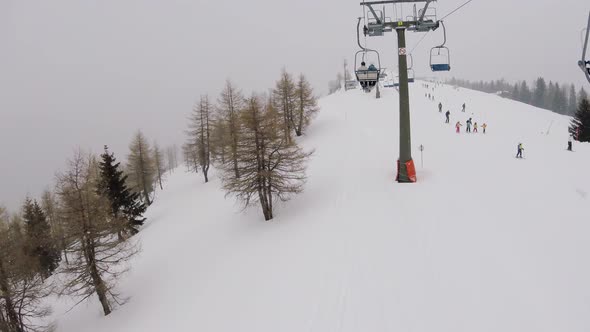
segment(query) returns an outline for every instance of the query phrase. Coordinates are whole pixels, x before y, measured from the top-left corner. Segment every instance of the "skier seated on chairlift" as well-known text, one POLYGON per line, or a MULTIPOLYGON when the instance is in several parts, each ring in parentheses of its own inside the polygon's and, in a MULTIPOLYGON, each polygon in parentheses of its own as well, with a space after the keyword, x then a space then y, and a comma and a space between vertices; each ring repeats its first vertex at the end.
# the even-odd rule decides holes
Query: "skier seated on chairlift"
POLYGON ((365 62, 363 62, 365 61, 361 62, 361 66, 358 69, 358 71, 367 71, 367 68, 365 62))
MULTIPOLYGON (((374 72, 379 70, 373 65, 375 64, 370 64, 367 71, 374 72)), ((376 86, 374 85, 378 82, 376 80, 372 80, 368 82, 368 85, 371 87, 376 86)))
MULTIPOLYGON (((359 72, 366 72, 367 70, 367 68, 365 62, 363 62, 365 61, 361 62, 361 66, 356 70, 359 72)), ((360 84, 365 90, 367 87, 367 82, 365 80, 361 80, 360 84)), ((362 73, 365 74, 366 76, 366 73, 362 73)))

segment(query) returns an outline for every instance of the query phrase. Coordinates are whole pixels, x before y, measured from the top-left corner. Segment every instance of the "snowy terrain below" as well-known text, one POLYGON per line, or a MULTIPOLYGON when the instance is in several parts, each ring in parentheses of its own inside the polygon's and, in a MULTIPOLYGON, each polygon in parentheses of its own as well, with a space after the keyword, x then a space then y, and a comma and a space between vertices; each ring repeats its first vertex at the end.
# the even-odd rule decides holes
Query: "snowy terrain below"
POLYGON ((201 174, 189 174, 177 168, 147 215, 149 222, 139 235, 144 250, 133 262, 133 270, 120 281, 120 291, 131 300, 105 319, 95 298, 65 314, 71 303, 60 300, 54 304, 59 332, 165 331, 348 332, 371 331, 456 332, 589 331, 590 318, 590 145, 574 143, 574 152, 565 151, 569 118, 489 94, 444 86, 428 91, 418 81, 411 86, 412 146, 418 174, 417 184, 399 184, 394 181, 398 146, 398 93, 391 88, 384 91, 381 100, 357 90, 337 93, 320 100, 321 112, 301 142, 308 149, 316 149, 309 166, 305 192, 277 209, 275 222, 265 224, 259 207, 243 211, 231 198, 225 199, 218 178, 204 185, 201 174), (455 134, 454 123, 459 120, 464 124, 467 117, 488 125, 487 134, 455 134), (451 124, 444 124, 444 115, 436 110, 439 100, 451 113, 451 124), (515 159, 517 143, 524 143, 525 159, 515 159), (426 92, 434 94, 436 102, 423 97, 426 92), (422 168, 419 146, 425 147, 422 168), (459 112, 464 101, 468 112, 459 112))

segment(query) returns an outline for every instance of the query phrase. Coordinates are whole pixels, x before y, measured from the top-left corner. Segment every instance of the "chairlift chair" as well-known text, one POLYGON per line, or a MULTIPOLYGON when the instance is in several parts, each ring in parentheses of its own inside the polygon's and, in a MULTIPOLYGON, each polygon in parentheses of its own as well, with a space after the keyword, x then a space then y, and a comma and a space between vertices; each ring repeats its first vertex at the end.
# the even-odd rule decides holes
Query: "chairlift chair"
POLYGON ((374 50, 365 49, 357 51, 355 55, 355 73, 357 80, 361 85, 365 91, 370 92, 375 86, 379 80, 381 71, 379 53, 374 50), (361 62, 364 62, 365 54, 371 52, 372 53, 374 52, 377 56, 377 63, 376 70, 363 69, 359 69, 358 62, 358 57, 360 53, 363 53, 362 60, 361 62))
POLYGON ((441 20, 440 22, 443 28, 444 39, 442 44, 438 46, 433 47, 430 52, 430 62, 431 70, 434 72, 446 71, 450 71, 451 67, 450 66, 450 53, 449 49, 445 46, 446 42, 446 30, 443 22, 441 20))
POLYGON ((372 89, 378 83, 381 71, 382 71, 381 66, 379 53, 375 50, 369 49, 362 46, 360 42, 360 33, 359 31, 361 18, 359 16, 357 26, 357 40, 358 46, 362 49, 355 53, 355 74, 358 81, 366 92, 370 92, 372 89), (362 53, 361 63, 365 61, 365 57, 368 53, 372 53, 376 54, 377 59, 377 63, 376 70, 363 69, 359 69, 358 57, 362 53))
POLYGON ((590 34, 590 15, 589 13, 588 24, 586 28, 586 35, 584 40, 582 53, 582 57, 580 61, 578 61, 578 65, 583 71, 588 81, 590 82, 590 61, 586 57, 588 47, 588 43, 590 34))
POLYGON ((413 69, 408 69, 408 83, 414 83, 415 81, 415 73, 413 69))

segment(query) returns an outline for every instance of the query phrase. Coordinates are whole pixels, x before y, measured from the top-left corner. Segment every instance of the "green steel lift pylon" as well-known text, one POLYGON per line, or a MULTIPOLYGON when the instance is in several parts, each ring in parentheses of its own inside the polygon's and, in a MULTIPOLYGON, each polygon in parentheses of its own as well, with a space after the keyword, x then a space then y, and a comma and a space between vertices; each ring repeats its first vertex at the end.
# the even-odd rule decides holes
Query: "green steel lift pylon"
POLYGON ((372 18, 367 24, 365 31, 366 35, 371 36, 382 36, 385 32, 389 32, 395 30, 397 34, 398 44, 399 78, 399 86, 400 138, 399 145, 400 149, 397 170, 397 174, 396 181, 404 183, 417 181, 415 168, 411 153, 411 135, 409 93, 408 78, 407 55, 405 35, 406 30, 420 32, 426 32, 432 30, 436 30, 439 26, 440 22, 429 18, 426 14, 429 6, 433 0, 388 0, 382 1, 362 2, 361 5, 368 8, 372 18), (414 15, 411 20, 392 22, 386 22, 384 10, 379 14, 373 9, 373 5, 398 4, 404 3, 424 3, 423 9, 417 14, 414 7, 414 15))

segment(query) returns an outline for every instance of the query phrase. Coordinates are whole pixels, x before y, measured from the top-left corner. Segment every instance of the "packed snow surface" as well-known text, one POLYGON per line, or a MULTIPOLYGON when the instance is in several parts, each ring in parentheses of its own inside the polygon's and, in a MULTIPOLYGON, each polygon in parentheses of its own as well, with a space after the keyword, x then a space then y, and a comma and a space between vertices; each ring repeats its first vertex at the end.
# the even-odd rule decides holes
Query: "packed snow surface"
POLYGON ((308 150, 314 149, 304 193, 278 208, 274 222, 264 222, 259 207, 244 210, 231 198, 225 198, 217 178, 205 185, 200 174, 186 173, 182 168, 176 169, 147 215, 149 222, 137 237, 142 243, 142 254, 132 261, 132 271, 120 281, 119 289, 130 301, 105 318, 95 298, 66 313, 72 303, 62 299, 53 304, 59 332, 165 331, 348 332, 371 331, 456 332, 589 331, 590 321, 590 145, 574 143, 574 152, 566 151, 569 118, 489 94, 444 86, 426 90, 419 81, 411 86, 412 147, 419 181, 414 184, 399 184, 394 181, 398 147, 399 118, 397 90, 385 89, 381 100, 357 90, 337 93, 320 100, 321 112, 300 142, 308 150), (468 120, 489 125, 486 134, 455 133, 454 123, 468 120), (523 142, 525 159, 515 159, 517 143, 523 142), (451 124, 444 124, 444 111, 451 110, 451 124), (434 94, 436 101, 425 99, 425 93, 434 94), (438 113, 438 101, 443 103, 443 113, 438 113), (424 146, 423 160, 418 146, 424 146), (465 101, 466 113, 459 111, 465 101))

